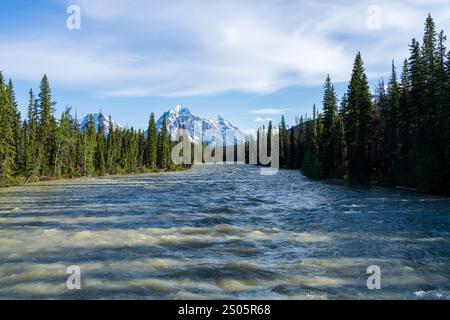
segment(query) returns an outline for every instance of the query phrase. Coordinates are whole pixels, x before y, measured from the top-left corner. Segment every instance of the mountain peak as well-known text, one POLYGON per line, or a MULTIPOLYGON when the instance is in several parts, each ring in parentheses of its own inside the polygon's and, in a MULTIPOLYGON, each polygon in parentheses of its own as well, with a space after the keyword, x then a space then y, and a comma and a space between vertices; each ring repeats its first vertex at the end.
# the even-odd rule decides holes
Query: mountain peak
POLYGON ((187 108, 180 105, 176 105, 163 115, 157 122, 157 129, 160 131, 164 117, 166 119, 167 127, 173 140, 177 140, 178 133, 180 128, 187 130, 190 140, 199 143, 209 144, 221 141, 226 140, 228 145, 237 141, 241 143, 245 142, 247 137, 246 134, 219 115, 215 118, 209 119, 203 119, 195 115, 187 108))
MULTIPOLYGON (((91 116, 92 116, 95 125, 96 131, 101 126, 105 129, 105 133, 109 133, 109 115, 107 118, 101 111, 98 113, 88 114, 79 122, 79 126, 81 131, 84 131, 91 116)), ((116 121, 112 120, 113 129, 123 128, 122 127, 119 123, 116 122, 116 121)))
POLYGON ((178 113, 186 112, 190 113, 190 110, 187 108, 181 105, 177 105, 173 107, 172 107, 169 112, 169 114, 180 114, 178 113))

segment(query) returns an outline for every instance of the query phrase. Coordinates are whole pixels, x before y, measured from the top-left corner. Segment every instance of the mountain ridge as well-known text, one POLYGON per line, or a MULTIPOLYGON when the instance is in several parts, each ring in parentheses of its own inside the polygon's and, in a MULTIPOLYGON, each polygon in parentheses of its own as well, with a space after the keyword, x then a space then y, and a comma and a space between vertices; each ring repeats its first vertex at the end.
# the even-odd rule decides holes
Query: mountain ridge
POLYGON ((228 145, 239 143, 244 143, 247 139, 247 135, 241 130, 219 115, 215 118, 202 118, 191 112, 188 108, 181 105, 176 105, 162 115, 157 122, 157 130, 160 131, 162 126, 163 119, 166 117, 167 127, 173 141, 178 139, 179 129, 184 129, 187 131, 189 139, 195 143, 202 143, 207 145, 211 144, 224 143, 228 145))

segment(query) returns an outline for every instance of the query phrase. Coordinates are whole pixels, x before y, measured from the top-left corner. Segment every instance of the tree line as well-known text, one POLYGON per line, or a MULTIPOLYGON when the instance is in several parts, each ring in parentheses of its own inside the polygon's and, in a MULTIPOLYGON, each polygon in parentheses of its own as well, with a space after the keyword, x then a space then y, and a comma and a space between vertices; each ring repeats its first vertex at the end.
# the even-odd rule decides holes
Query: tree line
POLYGON ((164 118, 161 130, 157 131, 154 113, 151 114, 147 134, 142 130, 117 128, 109 116, 108 133, 102 121, 97 125, 92 114, 81 129, 77 117, 71 116, 71 108, 67 107, 62 114, 59 120, 56 119, 48 77, 44 75, 40 84, 39 92, 37 96, 30 89, 28 109, 26 119, 22 120, 15 97, 13 84, 10 79, 7 84, 0 71, 0 186, 4 186, 63 177, 101 176, 111 174, 140 173, 151 171, 179 169, 171 162, 171 154, 172 142, 164 118))
MULTIPOLYGON (((278 129, 280 148, 280 163, 282 167, 300 169, 308 176, 314 178, 343 178, 352 183, 410 187, 434 193, 450 194, 450 55, 445 46, 446 36, 442 30, 438 34, 433 19, 429 14, 425 24, 425 30, 422 43, 413 38, 410 45, 410 57, 404 60, 400 77, 393 61, 390 79, 386 85, 382 78, 372 95, 361 55, 357 53, 350 82, 347 91, 339 102, 331 79, 327 76, 324 87, 323 109, 320 113, 314 105, 311 116, 300 117, 294 127, 288 129, 283 116, 278 129)), ((260 129, 257 135, 273 135, 273 125, 269 122, 269 127, 260 129)))
MULTIPOLYGON (((342 178, 353 183, 411 187, 434 193, 450 194, 450 54, 446 47, 446 36, 443 31, 437 33, 434 21, 430 14, 426 20, 422 44, 414 38, 410 46, 410 57, 404 60, 400 77, 393 61, 390 79, 387 84, 381 79, 373 94, 371 93, 361 54, 357 53, 347 91, 339 102, 330 76, 326 77, 321 113, 314 104, 312 115, 299 117, 295 126, 288 128, 283 116, 276 131, 272 123, 258 130, 256 145, 264 135, 271 155, 270 145, 274 135, 278 135, 281 168, 301 169, 310 178, 342 178)), ((7 83, 0 71, 0 186, 53 178, 91 176, 177 169, 171 159, 171 151, 174 144, 167 129, 165 118, 158 133, 153 112, 150 117, 147 134, 142 130, 116 128, 110 117, 108 134, 101 122, 97 127, 91 114, 85 126, 81 129, 76 116, 72 117, 70 108, 65 109, 59 121, 56 117, 49 82, 46 74, 42 79, 37 97, 30 89, 27 117, 22 121, 17 105, 12 80, 7 83)), ((249 141, 246 145, 246 161, 249 162, 249 141)))

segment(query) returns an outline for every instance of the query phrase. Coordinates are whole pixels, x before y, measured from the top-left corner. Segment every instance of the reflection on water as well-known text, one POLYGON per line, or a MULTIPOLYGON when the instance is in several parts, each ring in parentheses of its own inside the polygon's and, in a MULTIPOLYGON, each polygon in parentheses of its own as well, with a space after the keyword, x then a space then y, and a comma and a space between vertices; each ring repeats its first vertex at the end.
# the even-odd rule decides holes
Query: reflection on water
POLYGON ((282 171, 276 176, 259 176, 259 168, 243 165, 200 165, 187 172, 148 176, 118 177, 48 183, 0 190, 0 299, 34 298, 87 299, 111 298, 119 299, 373 299, 393 298, 408 299, 450 299, 450 199, 382 188, 355 188, 309 181, 296 171, 282 171), (82 269, 82 290, 71 291, 66 288, 66 267, 77 264, 82 269), (366 268, 371 265, 379 265, 382 271, 382 290, 370 291, 366 285, 366 268))

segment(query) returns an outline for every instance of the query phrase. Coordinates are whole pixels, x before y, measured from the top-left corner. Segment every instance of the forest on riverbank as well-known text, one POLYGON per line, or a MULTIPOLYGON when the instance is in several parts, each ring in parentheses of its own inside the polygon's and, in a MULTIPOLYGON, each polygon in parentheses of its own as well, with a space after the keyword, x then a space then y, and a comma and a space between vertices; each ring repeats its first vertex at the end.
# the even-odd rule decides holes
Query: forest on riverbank
MULTIPOLYGON (((351 78, 347 92, 339 102, 329 75, 325 81, 323 103, 323 111, 319 112, 315 105, 311 116, 300 117, 295 127, 287 128, 283 117, 278 128, 280 147, 280 163, 283 168, 300 169, 309 177, 322 179, 333 178, 343 178, 351 183, 410 187, 437 194, 450 194, 450 54, 445 47, 446 37, 443 30, 437 33, 433 19, 430 14, 427 19, 422 44, 413 38, 410 47, 410 57, 403 62, 401 76, 397 72, 397 68, 392 61, 392 73, 387 84, 381 78, 374 94, 371 93, 360 52, 356 55, 351 78)), ((257 136, 272 135, 275 130, 270 122, 268 128, 260 128, 257 136)))
MULTIPOLYGON (((410 47, 410 57, 404 60, 400 76, 393 61, 392 72, 387 84, 381 79, 373 94, 370 89, 361 54, 357 52, 347 93, 339 101, 329 74, 324 84, 323 111, 319 112, 314 105, 312 115, 299 117, 295 126, 288 127, 283 116, 277 130, 270 121, 268 127, 259 128, 256 139, 267 137, 267 142, 278 134, 281 168, 300 169, 308 177, 321 179, 342 178, 352 183, 408 187, 439 194, 450 194, 450 53, 446 47, 446 36, 444 31, 437 32, 433 19, 430 14, 427 19, 422 43, 413 38, 410 47)), ((37 97, 30 89, 27 117, 23 119, 19 114, 12 81, 6 82, 0 72, 0 186, 64 177, 96 176, 174 170, 179 168, 172 163, 171 150, 175 143, 170 137, 164 118, 160 132, 156 129, 155 116, 151 114, 147 132, 130 128, 115 128, 110 117, 108 133, 102 125, 96 125, 92 116, 84 127, 80 128, 77 116, 72 116, 70 107, 65 109, 60 119, 56 120, 49 81, 46 74, 42 79, 37 97)), ((246 149, 248 153, 250 141, 247 141, 246 149)), ((245 159, 250 163, 248 154, 245 159)))
POLYGON ((77 116, 73 117, 71 113, 71 108, 67 107, 57 121, 48 77, 44 75, 40 84, 40 90, 37 96, 30 89, 27 117, 23 121, 16 101, 12 80, 6 83, 1 72, 0 74, 0 186, 5 186, 26 183, 39 180, 45 180, 91 176, 100 176, 112 174, 124 174, 176 170, 180 168, 174 165, 171 160, 171 154, 172 144, 164 118, 161 130, 157 132, 155 116, 151 114, 147 134, 142 130, 117 128, 109 116, 108 133, 102 123, 96 124, 92 115, 84 126, 80 126, 77 116))

